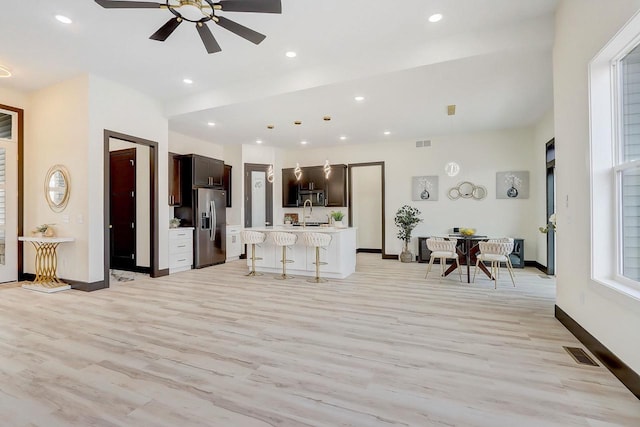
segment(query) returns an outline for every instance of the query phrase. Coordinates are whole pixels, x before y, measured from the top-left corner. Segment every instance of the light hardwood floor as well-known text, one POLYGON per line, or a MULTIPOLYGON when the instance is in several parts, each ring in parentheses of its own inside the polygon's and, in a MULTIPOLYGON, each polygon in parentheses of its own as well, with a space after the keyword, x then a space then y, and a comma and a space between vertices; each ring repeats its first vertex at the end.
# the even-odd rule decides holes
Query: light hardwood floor
POLYGON ((357 272, 349 278, 317 285, 300 278, 282 282, 267 276, 247 279, 242 261, 160 278, 113 284, 111 289, 90 293, 72 291, 44 295, 17 288, 0 289, 0 426, 214 426, 237 427, 289 426, 587 426, 591 427, 640 426, 640 402, 604 367, 579 367, 563 349, 562 345, 581 345, 553 316, 555 284, 534 269, 516 270, 517 288, 513 288, 505 273, 496 291, 486 277, 473 284, 460 283, 455 274, 441 280, 436 273, 424 281, 425 264, 407 264, 379 259, 379 255, 359 254, 357 272))

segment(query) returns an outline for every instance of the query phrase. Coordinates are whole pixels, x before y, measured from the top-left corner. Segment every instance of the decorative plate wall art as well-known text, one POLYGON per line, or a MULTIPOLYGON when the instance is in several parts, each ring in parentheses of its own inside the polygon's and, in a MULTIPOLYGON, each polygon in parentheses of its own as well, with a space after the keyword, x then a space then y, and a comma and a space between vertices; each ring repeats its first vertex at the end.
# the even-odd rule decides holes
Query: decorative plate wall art
POLYGON ((496 172, 496 195, 497 199, 525 199, 529 198, 529 171, 511 171, 507 172, 496 172))
POLYGON ((438 176, 413 176, 412 179, 412 201, 438 201, 438 176))

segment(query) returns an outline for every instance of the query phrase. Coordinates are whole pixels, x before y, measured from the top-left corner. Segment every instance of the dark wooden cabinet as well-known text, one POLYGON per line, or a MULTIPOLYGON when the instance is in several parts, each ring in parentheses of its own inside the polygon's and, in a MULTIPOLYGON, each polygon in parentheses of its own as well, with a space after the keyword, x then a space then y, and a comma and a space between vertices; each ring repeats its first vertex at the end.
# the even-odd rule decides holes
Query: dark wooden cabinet
POLYGON ((226 207, 232 207, 232 166, 225 164, 224 167, 224 172, 223 187, 226 192, 226 207))
POLYGON ((182 177, 187 176, 191 177, 190 181, 193 187, 199 187, 222 188, 224 183, 224 161, 194 154, 182 156, 182 177))
POLYGON ((302 176, 299 182, 299 190, 323 190, 325 186, 325 178, 323 168, 319 166, 314 166, 312 167, 305 167, 301 168, 302 172, 302 176))
POLYGON ((168 202, 170 206, 181 206, 182 202, 181 175, 181 160, 180 156, 174 153, 169 153, 168 159, 169 177, 169 193, 168 202))
POLYGON ((300 193, 316 191, 322 192, 324 197, 324 206, 331 207, 347 207, 347 166, 343 164, 338 165, 331 165, 331 174, 326 180, 323 166, 319 166, 305 167, 301 168, 302 172, 302 176, 300 180, 296 180, 293 168, 282 169, 282 181, 283 207, 300 207, 300 193))
POLYGON ((325 206, 330 207, 347 207, 347 166, 343 164, 339 165, 331 165, 331 172, 329 177, 325 182, 325 206))
POLYGON ((298 207, 298 200, 299 190, 298 183, 295 177, 294 170, 292 167, 287 169, 282 169, 282 201, 283 207, 298 207))

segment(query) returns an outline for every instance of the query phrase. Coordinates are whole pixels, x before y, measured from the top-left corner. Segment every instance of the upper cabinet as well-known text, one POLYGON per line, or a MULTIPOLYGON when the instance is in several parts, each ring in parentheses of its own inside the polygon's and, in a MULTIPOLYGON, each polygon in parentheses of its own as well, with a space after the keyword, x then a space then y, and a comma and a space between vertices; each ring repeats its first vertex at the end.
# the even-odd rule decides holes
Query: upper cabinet
POLYGON ((193 154, 182 156, 182 178, 189 178, 192 188, 199 187, 222 188, 224 183, 224 162, 220 160, 193 154))
POLYGON ((347 166, 343 164, 331 165, 331 173, 328 179, 325 178, 324 170, 322 166, 305 167, 301 168, 302 174, 300 181, 296 180, 293 168, 282 169, 282 196, 283 207, 300 207, 302 204, 299 199, 311 196, 318 198, 318 191, 324 199, 323 204, 328 207, 346 207, 347 203, 347 166))
POLYGON ((181 179, 181 163, 180 156, 174 153, 169 153, 168 161, 169 175, 169 195, 168 202, 170 206, 181 206, 182 202, 181 179))
POLYGON ((232 166, 230 165, 224 164, 224 169, 223 188, 226 193, 226 207, 232 207, 232 166))
POLYGON ((330 207, 347 207, 347 166, 343 164, 338 165, 331 165, 331 173, 325 184, 325 206, 330 207))

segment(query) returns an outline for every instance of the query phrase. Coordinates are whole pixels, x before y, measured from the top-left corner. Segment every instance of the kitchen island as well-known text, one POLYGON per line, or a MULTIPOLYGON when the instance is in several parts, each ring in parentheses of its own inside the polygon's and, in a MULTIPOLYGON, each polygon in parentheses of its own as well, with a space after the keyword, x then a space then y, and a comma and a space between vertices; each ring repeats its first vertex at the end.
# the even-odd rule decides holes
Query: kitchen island
MULTIPOLYGON (((256 247, 256 257, 263 258, 256 261, 256 271, 277 274, 282 273, 282 266, 281 262, 282 252, 281 247, 275 246, 269 237, 270 232, 289 232, 298 235, 298 242, 287 249, 287 258, 293 262, 287 264, 287 273, 296 276, 315 276, 315 247, 306 247, 302 238, 302 233, 318 232, 331 234, 332 238, 330 245, 326 248, 320 248, 320 260, 328 264, 320 266, 321 277, 342 279, 349 276, 355 272, 356 260, 356 228, 312 227, 277 226, 273 227, 256 227, 247 229, 267 233, 267 238, 265 242, 256 247)), ((247 266, 251 267, 251 250, 249 246, 247 256, 247 266)))

